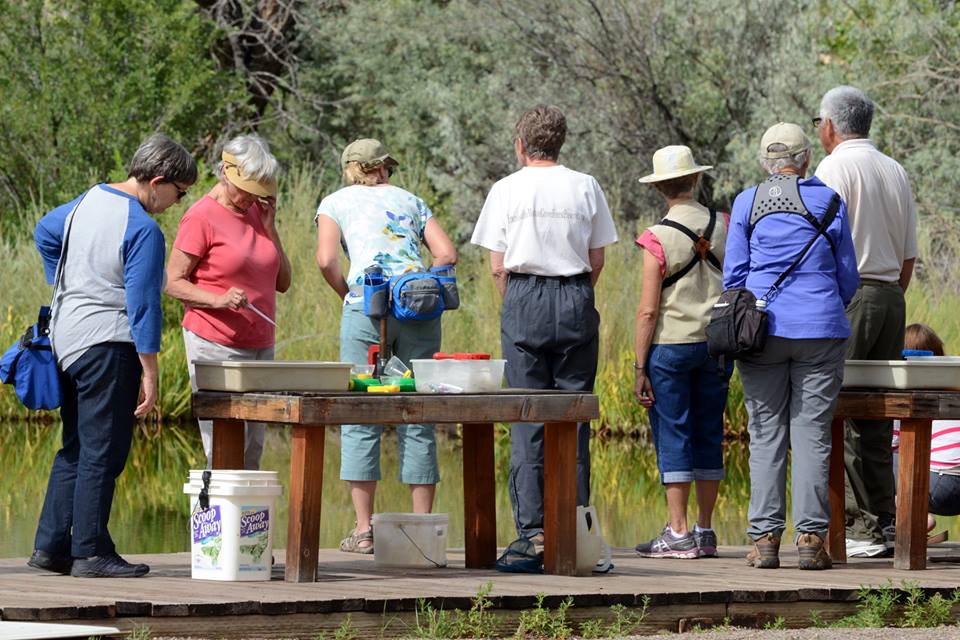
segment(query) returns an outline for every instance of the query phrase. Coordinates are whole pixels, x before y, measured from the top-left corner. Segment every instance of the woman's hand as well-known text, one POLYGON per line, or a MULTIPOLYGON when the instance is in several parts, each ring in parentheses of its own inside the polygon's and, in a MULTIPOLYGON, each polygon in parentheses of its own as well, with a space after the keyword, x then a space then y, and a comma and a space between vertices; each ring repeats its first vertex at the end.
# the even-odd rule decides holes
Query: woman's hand
POLYGON ((143 372, 138 400, 138 404, 135 410, 135 416, 139 418, 149 414, 153 409, 158 398, 158 363, 157 354, 145 354, 139 353, 138 356, 141 362, 143 372))
POLYGON ((654 404, 655 400, 650 380, 643 369, 636 369, 635 394, 640 404, 644 407, 648 409, 654 404))
POLYGON ((232 286, 228 291, 218 296, 215 308, 221 308, 238 309, 244 307, 248 304, 247 296, 243 290, 232 286))
POLYGON ((259 207, 261 212, 261 219, 264 225, 268 229, 275 229, 276 219, 276 198, 273 196, 258 198, 259 207))

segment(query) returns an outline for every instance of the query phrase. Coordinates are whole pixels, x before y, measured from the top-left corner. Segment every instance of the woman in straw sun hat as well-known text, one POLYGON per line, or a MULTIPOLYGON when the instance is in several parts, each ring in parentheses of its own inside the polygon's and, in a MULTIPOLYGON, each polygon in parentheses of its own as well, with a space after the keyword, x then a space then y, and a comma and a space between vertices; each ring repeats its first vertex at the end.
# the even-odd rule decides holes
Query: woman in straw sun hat
POLYGON ((721 292, 722 266, 728 219, 695 201, 694 195, 702 173, 713 167, 698 165, 687 146, 666 146, 653 155, 654 172, 639 179, 642 183, 652 184, 666 202, 669 211, 661 221, 644 231, 636 241, 643 251, 643 285, 636 318, 635 392, 640 404, 647 409, 662 483, 666 489, 670 521, 652 541, 638 545, 635 550, 643 557, 692 558, 716 555, 717 540, 710 523, 724 469, 722 455, 723 415, 727 392, 727 378, 707 351, 705 331, 711 308, 721 292), (691 483, 696 482, 698 517, 695 527, 688 526, 686 513, 691 483))
MULTIPOLYGON (((254 135, 241 135, 230 140, 224 147, 216 172, 219 180, 209 193, 192 205, 182 218, 168 263, 166 292, 183 303, 186 309, 182 325, 191 384, 196 391, 194 360, 274 360, 276 291, 285 292, 291 284, 291 267, 276 229, 276 207, 278 163, 264 140, 254 135)), ((247 422, 243 467, 252 470, 258 469, 263 447, 265 424, 247 422)), ((199 424, 208 467, 212 466, 212 421, 202 419, 199 424)))
MULTIPOLYGON (((420 253, 422 244, 430 251, 432 266, 454 265, 458 259, 456 249, 425 202, 415 195, 388 182, 398 164, 380 140, 362 138, 347 145, 340 158, 344 187, 321 200, 315 219, 318 229, 317 262, 327 283, 344 302, 340 327, 340 360, 364 365, 369 347, 379 342, 379 320, 364 314, 363 287, 364 269, 377 265, 386 278, 407 273, 427 270, 420 253), (350 260, 349 273, 344 277, 340 261, 341 244, 350 260)), ((343 552, 369 554, 374 552, 374 535, 371 522, 377 483, 381 478, 380 447, 382 425, 344 425, 341 430, 341 479, 348 482, 356 516, 356 526, 339 544, 343 552)), ((398 424, 400 481, 409 485, 415 513, 430 513, 439 476, 433 424, 398 424)), ((408 365, 412 359, 430 358, 441 346, 441 319, 400 321, 391 316, 387 321, 390 350, 408 365)))

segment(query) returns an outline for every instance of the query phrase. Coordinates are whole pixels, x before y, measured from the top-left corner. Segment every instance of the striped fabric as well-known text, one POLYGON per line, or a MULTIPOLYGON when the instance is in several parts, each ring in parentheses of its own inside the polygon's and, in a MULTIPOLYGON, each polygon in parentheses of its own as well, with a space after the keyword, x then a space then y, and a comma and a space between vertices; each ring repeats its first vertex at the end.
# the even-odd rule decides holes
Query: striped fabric
MULTIPOLYGON (((933 471, 960 475, 960 420, 936 420, 932 422, 931 456, 930 470, 933 471)), ((899 448, 900 421, 894 421, 892 449, 897 452, 899 448)))

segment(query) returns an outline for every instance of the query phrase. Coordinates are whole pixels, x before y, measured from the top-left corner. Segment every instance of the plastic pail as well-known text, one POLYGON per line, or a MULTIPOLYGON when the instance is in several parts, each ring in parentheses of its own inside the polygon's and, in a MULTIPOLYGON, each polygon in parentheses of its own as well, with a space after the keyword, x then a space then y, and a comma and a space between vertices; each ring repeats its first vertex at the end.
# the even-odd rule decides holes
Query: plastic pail
POLYGON ((580 576, 587 576, 596 571, 605 572, 609 570, 611 565, 611 549, 602 536, 595 506, 577 506, 577 551, 576 574, 580 576))
POLYGON ((446 552, 448 525, 448 515, 443 514, 382 513, 373 515, 374 547, 375 565, 387 567, 424 568, 443 567, 447 565, 446 552))
POLYGON ((184 484, 183 492, 190 496, 191 574, 194 579, 233 581, 248 581, 269 580, 272 566, 273 530, 276 517, 275 503, 282 490, 275 471, 216 470, 207 472, 191 470, 188 483, 184 484), (204 493, 208 504, 203 504, 204 493))

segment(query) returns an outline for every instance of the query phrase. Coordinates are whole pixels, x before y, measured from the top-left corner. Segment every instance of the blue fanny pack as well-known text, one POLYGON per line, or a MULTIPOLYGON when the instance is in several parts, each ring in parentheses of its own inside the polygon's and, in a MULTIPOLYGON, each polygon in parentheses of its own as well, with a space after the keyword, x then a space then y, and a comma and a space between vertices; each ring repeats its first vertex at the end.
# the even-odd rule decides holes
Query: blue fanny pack
POLYGON ((31 326, 20 340, 9 348, 0 360, 0 382, 13 385, 17 396, 27 408, 35 410, 52 410, 61 406, 62 398, 57 361, 52 349, 49 336, 49 307, 43 306, 40 310, 37 323, 31 326))
POLYGON ((386 281, 366 278, 364 288, 364 312, 373 318, 391 314, 401 321, 425 321, 437 318, 446 310, 453 310, 459 308, 459 298, 453 266, 432 267, 428 272, 412 272, 393 277, 386 281))

